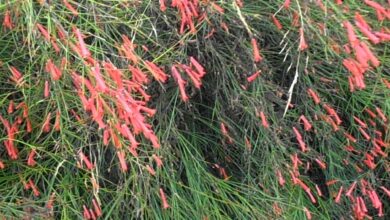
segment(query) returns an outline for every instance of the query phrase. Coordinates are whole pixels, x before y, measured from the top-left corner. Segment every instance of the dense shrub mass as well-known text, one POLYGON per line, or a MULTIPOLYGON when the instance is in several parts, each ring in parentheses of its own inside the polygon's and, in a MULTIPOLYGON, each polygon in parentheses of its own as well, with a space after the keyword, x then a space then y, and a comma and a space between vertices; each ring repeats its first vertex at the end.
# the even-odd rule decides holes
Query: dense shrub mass
POLYGON ((0 218, 8 219, 232 219, 384 219, 390 215, 389 141, 390 91, 390 2, 382 0, 274 0, 78 0, 0 0, 0 126, 0 218))

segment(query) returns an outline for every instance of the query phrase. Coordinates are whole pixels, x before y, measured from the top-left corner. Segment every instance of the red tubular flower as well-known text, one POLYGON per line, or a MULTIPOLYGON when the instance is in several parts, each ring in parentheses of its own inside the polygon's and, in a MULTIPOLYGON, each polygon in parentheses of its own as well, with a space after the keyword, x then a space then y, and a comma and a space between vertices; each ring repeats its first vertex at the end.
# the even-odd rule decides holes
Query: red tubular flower
POLYGON ((50 86, 48 81, 45 81, 44 92, 44 97, 47 98, 50 96, 50 86))
POLYGON ((207 39, 211 37, 215 34, 216 31, 215 28, 211 28, 213 29, 206 35, 205 35, 204 39, 207 39))
POLYGON ((150 166, 148 165, 146 165, 146 170, 153 176, 157 175, 156 174, 155 170, 150 166))
POLYGON ((195 68, 201 78, 202 77, 206 74, 204 67, 193 57, 190 57, 190 61, 192 66, 195 68))
POLYGON ((0 160, 0 170, 1 170, 5 168, 5 163, 4 165, 3 161, 0 160))
MULTIPOLYGON (((367 193, 367 189, 366 191, 368 184, 368 183, 365 179, 361 179, 360 181, 360 185, 361 193, 364 195, 368 194, 367 193)), ((367 154, 366 155, 369 160, 373 160, 373 157, 371 155, 367 154)))
POLYGON ((343 3, 342 0, 335 0, 335 2, 337 5, 341 5, 343 3))
POLYGON ((10 126, 8 121, 4 119, 0 116, 0 119, 6 128, 7 130, 8 136, 6 140, 4 142, 5 147, 10 158, 14 160, 18 158, 18 150, 15 146, 14 144, 15 136, 18 132, 18 123, 16 120, 12 126, 10 126))
POLYGON ((79 29, 75 27, 73 27, 73 31, 76 36, 78 40, 78 46, 81 57, 84 58, 90 57, 91 54, 90 53, 88 49, 87 48, 82 35, 79 29))
POLYGON ((162 201, 162 205, 163 209, 168 209, 170 207, 167 201, 167 199, 164 192, 162 188, 159 189, 161 199, 162 201))
POLYGON ((223 30, 228 33, 229 33, 229 29, 228 25, 224 22, 221 22, 220 25, 223 30))
POLYGON ((105 83, 105 81, 102 76, 100 70, 100 65, 97 63, 95 63, 95 66, 91 68, 92 72, 91 73, 94 77, 96 81, 96 89, 99 91, 103 92, 107 92, 109 90, 105 83))
POLYGON ((110 62, 103 62, 103 66, 105 70, 109 75, 115 82, 116 83, 118 88, 121 89, 123 88, 122 77, 123 73, 118 69, 110 62))
POLYGON ((242 0, 235 0, 236 4, 241 8, 245 5, 244 4, 242 0))
POLYGON ((153 117, 155 115, 156 111, 156 109, 152 109, 144 106, 140 106, 139 108, 141 111, 146 113, 149 117, 153 117))
POLYGON ((351 197, 351 195, 355 188, 357 183, 355 180, 352 185, 350 187, 345 194, 347 197, 351 197))
POLYGON ((95 199, 92 199, 92 200, 94 211, 98 217, 102 216, 102 211, 100 206, 95 199))
POLYGON ((357 165, 355 163, 354 166, 355 170, 359 173, 362 173, 363 171, 364 170, 357 165))
POLYGON ((385 16, 389 19, 390 19, 390 13, 386 11, 386 9, 378 3, 374 1, 368 0, 364 0, 365 3, 369 6, 375 9, 377 14, 378 20, 380 21, 384 20, 385 16))
POLYGON ((320 167, 321 169, 325 170, 326 168, 326 164, 322 161, 320 159, 316 158, 315 160, 320 167))
POLYGON ((80 160, 86 165, 87 169, 92 170, 94 166, 93 165, 85 154, 81 151, 79 153, 80 160))
POLYGON ((354 84, 354 78, 351 76, 349 76, 348 79, 350 91, 351 93, 355 91, 354 84))
POLYGON ((359 200, 358 198, 356 201, 357 202, 353 204, 353 208, 352 208, 354 213, 354 217, 358 220, 363 220, 366 214, 363 212, 362 211, 360 207, 359 200))
POLYGON ((189 99, 186 93, 185 89, 186 81, 182 79, 181 75, 180 74, 174 65, 171 69, 173 78, 175 79, 179 87, 180 92, 182 100, 185 102, 187 102, 189 99))
POLYGON ((344 51, 348 54, 352 53, 351 52, 351 49, 349 45, 348 44, 344 44, 346 45, 343 45, 344 51))
POLYGON ((32 127, 31 122, 29 118, 26 118, 26 129, 27 133, 31 133, 32 131, 32 127))
POLYGON ((353 115, 354 120, 363 128, 368 128, 367 124, 359 119, 358 117, 354 116, 353 115))
POLYGON ((250 141, 245 135, 245 144, 246 148, 250 151, 252 148, 252 146, 250 141))
POLYGON ((65 40, 67 37, 68 36, 66 32, 62 26, 58 24, 56 25, 57 33, 57 34, 60 40, 65 40))
POLYGON ((165 12, 167 8, 166 5, 165 0, 159 0, 160 8, 160 10, 164 12, 164 10, 165 12))
POLYGON ((46 63, 45 70, 46 72, 50 73, 51 77, 52 75, 53 80, 59 80, 61 78, 62 74, 61 70, 53 63, 51 59, 48 59, 46 63))
POLYGON ((323 195, 318 185, 316 183, 315 186, 317 193, 319 197, 322 197, 323 195))
POLYGON ((316 2, 318 6, 319 6, 322 11, 326 12, 326 8, 322 1, 323 0, 317 0, 316 2))
POLYGON ((12 114, 14 111, 14 102, 15 101, 11 100, 8 106, 7 112, 8 114, 12 114))
POLYGON ((50 196, 47 202, 46 207, 47 208, 50 210, 54 209, 53 208, 53 206, 55 198, 55 193, 53 192, 50 196))
POLYGON ((26 181, 22 180, 21 181, 23 184, 25 190, 29 190, 31 187, 29 182, 24 182, 26 181))
POLYGON ((38 197, 40 194, 39 190, 38 189, 34 183, 32 179, 29 180, 29 185, 33 191, 34 196, 38 197))
POLYGON ((376 127, 376 124, 373 120, 369 119, 368 120, 371 125, 371 126, 376 127))
POLYGON ((297 180, 297 184, 307 193, 312 202, 312 203, 316 203, 316 199, 315 198, 311 192, 310 188, 303 182, 298 178, 295 180, 297 180))
POLYGON ((50 131, 50 126, 51 112, 49 112, 46 117, 46 118, 43 123, 42 128, 43 132, 44 132, 46 133, 50 131))
POLYGON ((361 127, 358 128, 361 133, 366 140, 370 140, 371 138, 370 137, 365 130, 361 127))
POLYGON ((283 187, 285 183, 286 182, 281 173, 279 169, 278 171, 277 169, 276 174, 278 178, 278 181, 279 185, 283 187))
POLYGON ((266 128, 270 127, 269 126, 268 122, 265 115, 263 111, 260 112, 260 117, 262 121, 262 125, 266 128))
POLYGON ((90 208, 89 210, 91 217, 92 220, 96 220, 97 219, 95 214, 93 210, 90 208))
POLYGON ((338 182, 338 180, 336 179, 332 179, 334 180, 330 180, 326 182, 326 185, 329 186, 334 184, 338 182))
POLYGON ((131 145, 131 149, 136 149, 138 147, 139 143, 134 136, 126 124, 122 124, 121 127, 120 132, 121 130, 122 135, 125 136, 129 141, 130 139, 131 145))
POLYGON ((310 189, 306 191, 305 191, 309 197, 312 203, 316 203, 317 202, 315 198, 311 192, 310 189))
POLYGON ((106 128, 103 133, 103 145, 106 146, 108 145, 110 137, 110 133, 108 129, 106 128))
POLYGON ((224 9, 220 6, 213 2, 211 2, 212 7, 219 13, 222 14, 224 14, 224 9))
POLYGON ((143 133, 145 137, 146 138, 150 141, 152 142, 153 147, 157 149, 160 148, 160 145, 157 137, 152 130, 148 129, 146 130, 144 130, 143 133))
POLYGON ((291 0, 285 0, 284 4, 283 2, 283 6, 285 9, 289 9, 291 2, 291 0))
POLYGON ((137 64, 138 62, 138 58, 136 54, 135 55, 134 50, 136 47, 128 37, 124 35, 121 35, 123 41, 123 45, 121 47, 122 51, 128 60, 134 62, 132 63, 137 64))
POLYGON ((390 82, 387 80, 383 78, 382 81, 386 86, 389 90, 390 88, 390 82))
POLYGON ((382 31, 380 32, 374 32, 375 35, 379 37, 382 42, 390 41, 390 34, 388 33, 386 33, 382 31))
POLYGON ((36 165, 36 161, 34 159, 36 152, 36 150, 34 149, 32 149, 28 157, 27 164, 27 165, 32 167, 36 165))
POLYGON ((160 82, 165 83, 168 78, 168 76, 155 64, 149 61, 145 61, 145 64, 146 66, 149 70, 155 79, 160 82))
POLYGON ((132 74, 132 80, 133 80, 138 83, 143 84, 148 84, 149 82, 149 80, 145 74, 145 73, 142 72, 139 68, 129 65, 128 67, 132 74))
POLYGON ((117 155, 120 163, 120 165, 122 172, 127 172, 128 169, 127 164, 125 159, 125 155, 123 151, 117 151, 117 155))
POLYGON ((53 126, 55 130, 56 131, 60 131, 60 123, 61 117, 60 112, 58 109, 56 112, 56 116, 54 126, 53 126))
POLYGON ((382 204, 375 190, 369 190, 368 193, 370 199, 374 208, 379 209, 382 207, 382 204))
POLYGON ((337 113, 333 108, 326 104, 323 105, 323 106, 329 115, 333 117, 337 125, 340 125, 342 122, 340 118, 337 113))
POLYGON ((60 51, 60 49, 57 43, 56 44, 56 40, 53 38, 52 37, 51 41, 50 41, 53 48, 58 55, 60 51))
POLYGON ((122 148, 122 145, 119 138, 116 133, 113 129, 110 129, 110 134, 112 141, 113 145, 118 149, 122 148))
POLYGON ((84 219, 91 219, 91 215, 88 209, 84 204, 83 207, 83 211, 84 209, 83 214, 84 219))
POLYGON ((292 25, 294 27, 298 27, 300 26, 299 21, 300 16, 298 12, 294 10, 293 14, 293 18, 291 26, 292 25))
POLYGON ((301 135, 297 128, 293 127, 293 130, 296 136, 296 138, 301 148, 302 152, 306 152, 308 150, 306 145, 303 140, 301 135))
POLYGON ((276 17, 277 16, 273 15, 271 17, 273 22, 277 28, 278 29, 280 30, 284 28, 283 27, 280 22, 276 17))
POLYGON ((63 2, 66 8, 70 11, 71 11, 74 16, 78 16, 78 12, 77 11, 67 0, 63 0, 63 2))
POLYGON ((390 190, 383 186, 380 186, 380 187, 389 198, 390 196, 390 190))
POLYGON ((365 51, 360 45, 361 44, 356 44, 354 48, 355 53, 356 57, 356 59, 360 65, 363 70, 364 73, 368 68, 369 67, 368 62, 369 59, 368 56, 365 51))
POLYGON ((10 31, 13 27, 12 21, 10 13, 9 9, 8 11, 7 9, 4 15, 3 26, 4 27, 7 29, 10 29, 10 31))
POLYGON ((380 61, 378 59, 371 51, 367 45, 363 42, 360 43, 360 44, 363 49, 367 55, 369 60, 370 60, 371 64, 375 67, 378 67, 380 65, 380 61))
POLYGON ((141 87, 140 86, 135 89, 139 92, 146 102, 150 101, 151 96, 146 93, 145 90, 141 89, 143 88, 141 87))
POLYGON ((138 156, 137 149, 135 148, 129 147, 129 149, 128 149, 131 154, 135 157, 138 158, 138 156))
POLYGON ((12 79, 15 83, 19 84, 21 81, 22 77, 23 77, 21 72, 19 70, 12 66, 9 67, 12 74, 11 80, 12 79))
POLYGON ((367 108, 364 109, 364 110, 371 118, 375 119, 377 117, 375 113, 369 109, 367 108))
POLYGON ((42 35, 47 41, 48 42, 50 42, 50 38, 51 38, 49 33, 44 26, 38 23, 36 25, 38 29, 42 35))
POLYGON ((295 152, 295 154, 290 156, 293 164, 293 169, 294 171, 298 170, 298 165, 303 163, 299 160, 299 159, 297 154, 295 152))
POLYGON ((321 115, 321 118, 326 122, 332 126, 334 132, 335 130, 335 132, 338 131, 340 129, 336 123, 330 116, 326 115, 321 115))
POLYGON ((162 167, 163 163, 160 157, 155 154, 152 155, 152 156, 157 165, 158 168, 162 167))
POLYGON ((191 80, 196 88, 199 89, 200 89, 202 84, 201 79, 202 76, 200 75, 189 67, 185 65, 180 65, 181 68, 184 69, 187 74, 191 79, 191 80))
POLYGON ((366 27, 362 24, 359 22, 355 22, 356 25, 359 29, 372 43, 377 44, 380 42, 380 38, 379 38, 366 27))
POLYGON ((293 184, 297 184, 298 182, 298 180, 296 176, 293 172, 289 171, 290 173, 290 174, 293 184))
POLYGON ((363 16, 360 15, 359 12, 356 12, 355 15, 355 23, 356 25, 360 30, 367 38, 371 40, 372 43, 376 44, 380 42, 380 40, 375 34, 371 32, 371 28, 364 19, 363 16))
POLYGON ((361 210, 365 213, 369 211, 367 209, 365 203, 362 197, 359 196, 359 197, 356 198, 358 199, 361 210))
POLYGON ((319 97, 316 92, 314 92, 310 87, 307 91, 307 92, 311 97, 313 100, 315 104, 319 104, 321 102, 319 97))
POLYGON ((233 143, 233 141, 229 134, 228 133, 226 126, 223 122, 221 122, 220 127, 222 133, 224 137, 228 139, 228 143, 233 143))
POLYGON ((259 70, 257 71, 253 74, 251 76, 247 77, 247 80, 250 84, 252 82, 260 75, 261 71, 259 70))
POLYGON ((312 216, 309 210, 305 207, 303 208, 307 219, 310 220, 312 219, 312 216))
POLYGON ((358 44, 358 40, 356 35, 354 31, 354 29, 351 23, 347 21, 344 21, 343 24, 345 29, 346 29, 348 36, 349 41, 351 46, 354 47, 357 42, 358 44))
POLYGON ((251 41, 253 52, 253 58, 256 63, 261 61, 263 59, 260 55, 259 49, 257 44, 257 40, 254 38, 252 38, 251 41))
POLYGON ((335 203, 340 203, 341 196, 343 191, 343 186, 341 186, 335 199, 335 203))
POLYGON ((382 120, 383 122, 387 122, 387 118, 380 108, 378 107, 375 108, 375 109, 378 115, 382 120))
POLYGON ((303 115, 301 115, 299 119, 299 120, 303 122, 304 126, 304 130, 307 131, 309 131, 312 127, 311 123, 309 122, 307 118, 303 115))
POLYGON ((366 153, 365 156, 366 159, 362 161, 367 165, 368 168, 372 170, 375 169, 376 165, 374 162, 374 159, 370 154, 366 153))
POLYGON ((299 29, 300 39, 299 46, 299 50, 302 51, 308 48, 308 44, 306 42, 304 35, 304 31, 302 27, 299 29))

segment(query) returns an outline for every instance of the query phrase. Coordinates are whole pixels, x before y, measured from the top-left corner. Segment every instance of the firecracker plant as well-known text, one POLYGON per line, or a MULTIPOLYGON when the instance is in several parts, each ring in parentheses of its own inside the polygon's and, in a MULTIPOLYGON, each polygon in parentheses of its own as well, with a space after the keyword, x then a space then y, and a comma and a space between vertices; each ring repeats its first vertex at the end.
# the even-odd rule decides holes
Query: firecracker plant
POLYGON ((0 183, 0 219, 345 219, 386 219, 390 214, 390 164, 388 158, 390 139, 388 128, 390 119, 390 1, 378 0, 125 0, 0 0, 0 183))

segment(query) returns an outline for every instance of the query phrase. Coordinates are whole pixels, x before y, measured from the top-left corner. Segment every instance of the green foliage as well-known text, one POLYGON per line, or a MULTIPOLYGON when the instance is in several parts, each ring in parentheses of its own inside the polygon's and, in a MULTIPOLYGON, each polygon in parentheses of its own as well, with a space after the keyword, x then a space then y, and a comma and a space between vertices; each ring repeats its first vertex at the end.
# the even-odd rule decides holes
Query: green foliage
MULTIPOLYGON (((245 1, 241 8, 235 0, 199 1, 199 10, 205 15, 204 19, 194 18, 196 33, 186 30, 180 34, 182 14, 167 1, 167 11, 161 11, 159 1, 116 0, 110 1, 96 0, 68 1, 79 12, 76 17, 62 1, 0 0, 0 20, 4 20, 8 11, 12 20, 12 28, 3 27, 0 33, 0 115, 11 124, 21 120, 13 143, 19 151, 17 159, 10 159, 5 146, 9 133, 4 122, 0 123, 0 160, 5 166, 0 172, 0 216, 7 219, 20 217, 71 219, 83 218, 83 205, 93 209, 92 200, 96 198, 106 219, 305 219, 305 206, 315 219, 357 218, 351 200, 344 194, 354 181, 360 182, 353 195, 362 196, 361 180, 367 181, 370 189, 376 190, 382 203, 384 215, 389 213, 389 197, 380 187, 389 187, 388 147, 381 147, 385 155, 375 157, 375 169, 369 169, 363 161, 367 152, 373 152, 375 142, 365 140, 353 115, 368 124, 367 133, 389 145, 388 122, 378 117, 370 122, 371 118, 364 109, 381 109, 386 117, 390 117, 390 90, 384 79, 390 81, 389 43, 372 44, 355 28, 359 39, 367 43, 382 65, 368 68, 364 75, 366 88, 351 92, 348 78, 351 74, 343 65, 343 60, 355 56, 345 52, 343 45, 349 45, 347 32, 342 24, 347 20, 353 23, 356 10, 363 15, 373 30, 388 33, 389 18, 378 22, 374 9, 359 1, 345 1, 341 6, 332 1, 292 1, 289 9, 281 7, 285 1, 245 1), (138 67, 146 73, 152 82, 141 86, 151 97, 147 107, 157 110, 155 115, 146 120, 152 127, 162 147, 157 148, 143 135, 135 136, 140 143, 137 158, 127 150, 131 143, 119 134, 120 150, 112 141, 105 147, 103 143, 104 133, 80 100, 72 75, 74 71, 81 76, 92 78, 91 64, 71 47, 80 43, 73 31, 76 26, 81 32, 93 59, 100 62, 109 61, 123 72, 122 80, 134 81, 134 75, 127 66, 134 64, 119 52, 125 34, 136 46, 134 52, 139 59, 138 67), (192 80, 183 73, 189 102, 184 102, 176 80, 171 75, 171 66, 182 64, 189 65, 191 55, 207 70, 200 89, 195 88, 192 80), (166 83, 155 81, 143 61, 151 61, 160 66, 169 77, 166 83), (315 205, 299 184, 294 184, 291 175, 298 170, 300 180, 309 186, 317 201, 315 205), (57 81, 45 70, 49 58, 61 69, 62 77, 57 81), (334 109, 342 121, 336 132, 328 119, 333 117, 324 107, 325 103, 334 109), (61 50, 56 53, 52 42, 46 40, 36 25, 44 25, 61 50), (302 152, 292 127, 299 130, 310 151, 302 152), (254 63, 252 39, 256 39, 263 61, 254 63), (117 153, 123 149, 126 153, 127 172, 122 172, 117 153), (95 166, 92 170, 87 169, 80 158, 79 152, 84 153, 95 166), (306 91, 310 88, 318 93, 322 103, 316 105, 306 91), (22 80, 17 83, 12 80, 11 66, 22 72, 22 80), (10 102, 27 105, 28 117, 22 117, 25 108, 21 105, 10 114, 10 102), (304 131, 300 118, 303 114, 314 127, 309 131, 304 131), (36 166, 27 166, 28 156, 36 149, 36 166), (24 189, 32 179, 41 194, 37 197, 31 189, 24 189), (300 27, 309 48, 300 51, 300 27), (165 192, 170 208, 163 209, 160 188, 165 192), (291 163, 295 153, 302 162, 296 170, 291 163), (333 201, 342 185, 344 190, 340 203, 333 201), (50 132, 44 131, 44 122, 50 112, 50 132), (45 81, 50 82, 50 97, 44 97, 45 81), (282 30, 277 28, 270 17, 274 14, 281 24, 282 30), (163 167, 156 166, 154 154, 163 159, 163 167), (264 113, 269 125, 265 127, 259 115, 260 111, 264 113), (261 74, 251 83, 247 79, 258 70, 261 74), (358 140, 355 144, 345 137, 346 131, 358 140), (60 126, 57 131, 53 127, 59 111, 60 126), (278 171, 287 182, 283 185, 279 184, 278 171), (325 162, 327 168, 321 169, 315 159, 325 162), (65 39, 61 39, 58 29, 67 32, 65 39), (352 145, 358 154, 346 150, 347 145, 352 145), (27 133, 27 120, 31 121, 32 131, 27 133), (146 170, 148 165, 156 171, 155 176, 146 170), (323 196, 318 196, 315 185, 321 189, 323 196), (221 131, 221 123, 225 125, 227 133, 221 131), (224 13, 217 12, 218 5, 224 9, 224 13), (53 209, 46 204, 53 200, 53 209), (294 27, 294 13, 298 20, 294 27), (317 2, 323 2, 324 11, 317 2), (326 184, 332 180, 338 180, 333 184, 326 184)), ((110 107, 115 112, 116 96, 98 93, 106 103, 104 120, 107 125, 119 121, 119 116, 108 114, 110 107)), ((372 207, 369 196, 364 196, 369 215, 377 218, 378 210, 372 207)), ((105 73, 103 77, 109 87, 116 82, 105 73)), ((132 92, 133 99, 144 100, 140 94, 132 92)), ((84 83, 81 89, 89 94, 84 83)))

